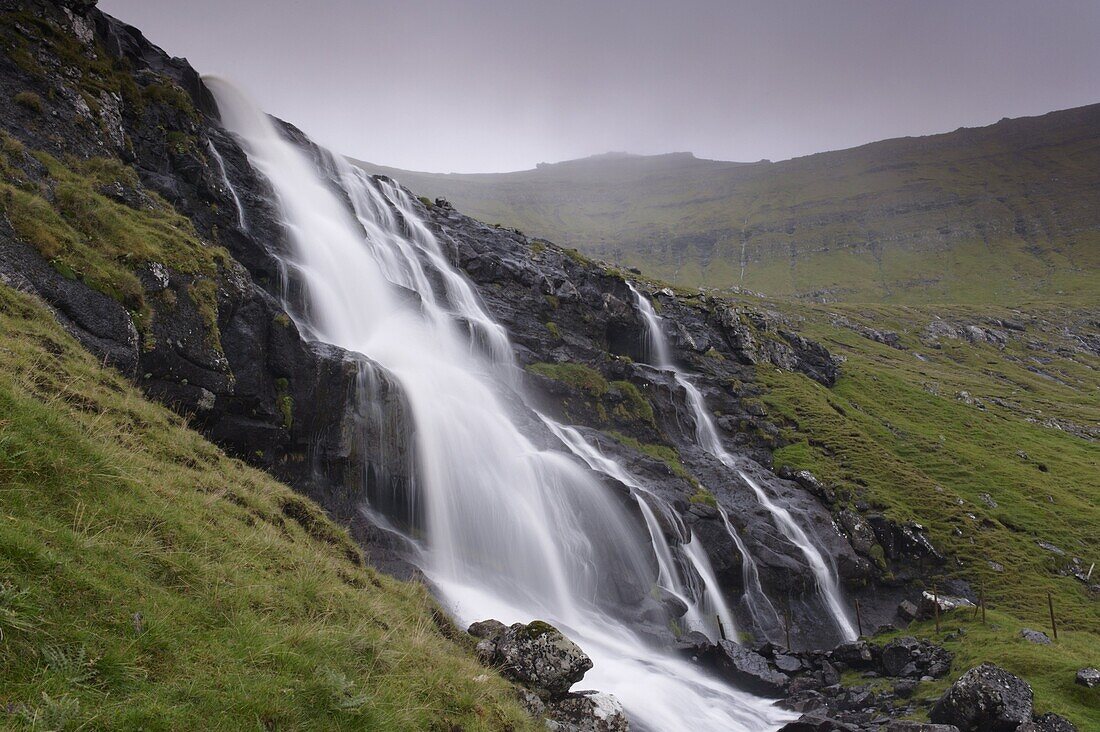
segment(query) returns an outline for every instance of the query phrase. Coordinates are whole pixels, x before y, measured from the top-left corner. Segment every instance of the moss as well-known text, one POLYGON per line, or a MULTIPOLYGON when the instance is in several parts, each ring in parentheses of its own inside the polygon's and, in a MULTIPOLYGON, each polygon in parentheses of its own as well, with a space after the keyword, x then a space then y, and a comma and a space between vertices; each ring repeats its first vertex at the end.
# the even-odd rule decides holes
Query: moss
POLYGON ((718 505, 717 500, 713 493, 701 486, 699 486, 694 494, 689 498, 690 502, 709 506, 716 509, 718 505))
POLYGON ((544 299, 548 306, 553 310, 559 309, 560 305, 560 300, 557 296, 551 295, 545 295, 544 299))
POLYGON ((146 104, 168 106, 184 114, 193 120, 198 120, 199 116, 188 93, 173 82, 166 79, 147 85, 141 92, 142 97, 146 104))
POLYGON ((649 424, 654 424, 654 413, 652 405, 649 401, 634 384, 628 381, 614 381, 609 385, 618 391, 623 397, 623 402, 615 406, 611 413, 623 422, 643 422, 649 424))
POLYGON ((428 197, 424 196, 419 196, 418 199, 423 206, 430 209, 433 205, 432 201, 428 197))
POLYGON ((40 114, 43 112, 43 103, 40 96, 35 93, 28 91, 24 91, 16 94, 13 98, 13 102, 25 108, 40 114))
POLYGON ((276 392, 276 401, 283 419, 283 425, 285 429, 290 430, 293 425, 293 409, 294 407, 293 398, 289 393, 289 381, 285 378, 278 378, 275 380, 276 392))
POLYGON ((576 263, 584 265, 591 264, 591 260, 576 249, 572 248, 563 249, 563 254, 576 263))
POLYGON ((556 339, 561 340, 562 338, 562 334, 560 329, 557 324, 551 321, 546 323, 545 326, 552 336, 556 339))
POLYGON ((718 360, 725 360, 725 357, 718 351, 714 347, 710 347, 704 354, 704 356, 718 360))
POLYGON ((539 239, 535 239, 530 242, 529 247, 530 250, 533 255, 537 256, 543 253, 547 247, 547 243, 543 240, 539 239))
POLYGON ((696 485, 698 481, 687 471, 677 450, 672 446, 648 443, 643 443, 636 439, 615 431, 609 431, 607 434, 625 446, 638 452, 646 455, 665 464, 672 473, 696 485))
POLYGON ((283 328, 289 328, 292 322, 288 315, 284 313, 278 313, 274 318, 275 324, 283 328))
MULTIPOLYGON (((18 237, 36 248, 56 269, 123 303, 134 314, 139 326, 152 317, 137 273, 154 261, 181 273, 214 277, 228 257, 224 249, 202 243, 190 222, 152 191, 143 191, 153 206, 148 210, 136 210, 100 194, 101 187, 116 183, 132 189, 141 187, 134 169, 108 157, 63 162, 43 152, 32 153, 47 172, 41 184, 52 192, 52 202, 39 186, 29 190, 19 171, 27 152, 5 137, 4 146, 4 181, 0 182, 0 212, 6 215, 18 237)), ((209 323, 216 325, 216 300, 203 300, 209 323)))
POLYGON ((542 362, 529 365, 526 370, 533 373, 565 383, 593 397, 602 397, 609 391, 609 385, 606 379, 596 370, 583 364, 569 363, 555 364, 542 362))
POLYGON ((555 628, 547 622, 539 620, 534 620, 525 626, 524 631, 528 638, 534 640, 548 633, 555 632, 555 628))
POLYGON ((218 290, 216 281, 212 279, 203 277, 195 280, 188 287, 188 294, 196 306, 199 315, 204 325, 206 345, 219 353, 223 353, 220 336, 219 320, 218 290))

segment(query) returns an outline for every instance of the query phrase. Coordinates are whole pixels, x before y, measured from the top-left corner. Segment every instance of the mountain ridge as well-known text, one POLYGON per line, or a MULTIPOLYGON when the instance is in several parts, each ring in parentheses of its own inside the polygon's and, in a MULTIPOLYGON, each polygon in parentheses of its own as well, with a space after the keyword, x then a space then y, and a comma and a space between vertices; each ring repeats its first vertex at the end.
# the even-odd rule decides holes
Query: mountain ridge
POLYGON ((980 302, 1018 304, 1034 298, 1067 297, 1066 293, 1096 294, 1100 218, 1091 207, 1091 192, 1100 186, 1100 104, 1096 104, 921 137, 896 138, 778 162, 739 163, 703 160, 686 153, 613 160, 593 157, 504 174, 426 174, 358 163, 370 171, 387 174, 427 197, 444 197, 469 215, 518 229, 686 286, 741 287, 773 295, 825 301, 896 302, 980 302))

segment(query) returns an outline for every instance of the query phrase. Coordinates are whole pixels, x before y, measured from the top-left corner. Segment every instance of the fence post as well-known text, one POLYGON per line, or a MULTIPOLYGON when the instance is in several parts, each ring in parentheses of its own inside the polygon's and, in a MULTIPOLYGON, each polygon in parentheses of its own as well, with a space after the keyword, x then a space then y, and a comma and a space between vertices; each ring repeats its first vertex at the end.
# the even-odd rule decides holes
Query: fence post
POLYGON ((716 618, 721 639, 725 640, 727 639, 725 630, 720 616, 716 614, 716 618))
POLYGON ((1054 639, 1058 640, 1058 634, 1053 605, 1052 596, 1048 590, 1047 594, 1048 598, 1048 605, 1051 623, 1054 639))
POLYGON ((933 583, 934 608, 935 618, 935 629, 937 634, 940 633, 940 608, 938 598, 938 591, 936 585, 933 583))
POLYGON ((786 642, 787 650, 789 651, 793 650, 791 646, 790 635, 790 616, 789 611, 784 611, 784 621, 786 642))
POLYGON ((863 635, 861 617, 861 610, 858 598, 855 602, 855 608, 857 623, 857 628, 859 636, 862 637, 863 635))

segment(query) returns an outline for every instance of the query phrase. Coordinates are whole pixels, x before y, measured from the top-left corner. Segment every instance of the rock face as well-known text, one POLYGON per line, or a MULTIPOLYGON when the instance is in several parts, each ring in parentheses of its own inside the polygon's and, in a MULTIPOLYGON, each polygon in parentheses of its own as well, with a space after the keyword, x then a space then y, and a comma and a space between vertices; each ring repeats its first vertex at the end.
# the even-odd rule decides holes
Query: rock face
POLYGON ((1066 719, 1054 713, 1046 713, 1036 717, 1032 720, 1023 724, 1017 728, 1017 732, 1077 732, 1077 727, 1066 719))
POLYGON ((629 723, 621 703, 612 695, 595 691, 568 692, 572 685, 580 681, 593 664, 590 658, 574 643, 550 625, 539 620, 528 624, 516 623, 510 627, 491 619, 472 624, 467 632, 479 639, 476 653, 483 664, 499 670, 504 676, 521 685, 521 700, 533 715, 544 717, 548 728, 560 732, 628 732, 629 723))
POLYGON ((930 715, 933 722, 954 725, 964 732, 975 731, 1008 732, 1031 720, 1033 693, 1031 688, 1024 680, 991 664, 984 664, 969 670, 947 690, 934 707, 930 715))

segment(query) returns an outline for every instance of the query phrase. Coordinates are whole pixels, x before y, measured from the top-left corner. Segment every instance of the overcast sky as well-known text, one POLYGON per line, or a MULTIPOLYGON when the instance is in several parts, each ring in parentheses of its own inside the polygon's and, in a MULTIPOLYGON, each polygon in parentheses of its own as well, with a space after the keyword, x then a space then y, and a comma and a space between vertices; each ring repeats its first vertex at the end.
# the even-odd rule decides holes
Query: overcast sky
POLYGON ((187 57, 201 73, 220 73, 240 84, 265 110, 296 124, 323 144, 355 157, 402 168, 443 172, 504 171, 614 150, 641 153, 691 151, 701 157, 729 160, 781 159, 898 136, 934 133, 1100 101, 1100 3, 1096 0, 808 0, 804 2, 781 0, 453 0, 100 0, 100 8, 134 25, 171 54, 187 57))

